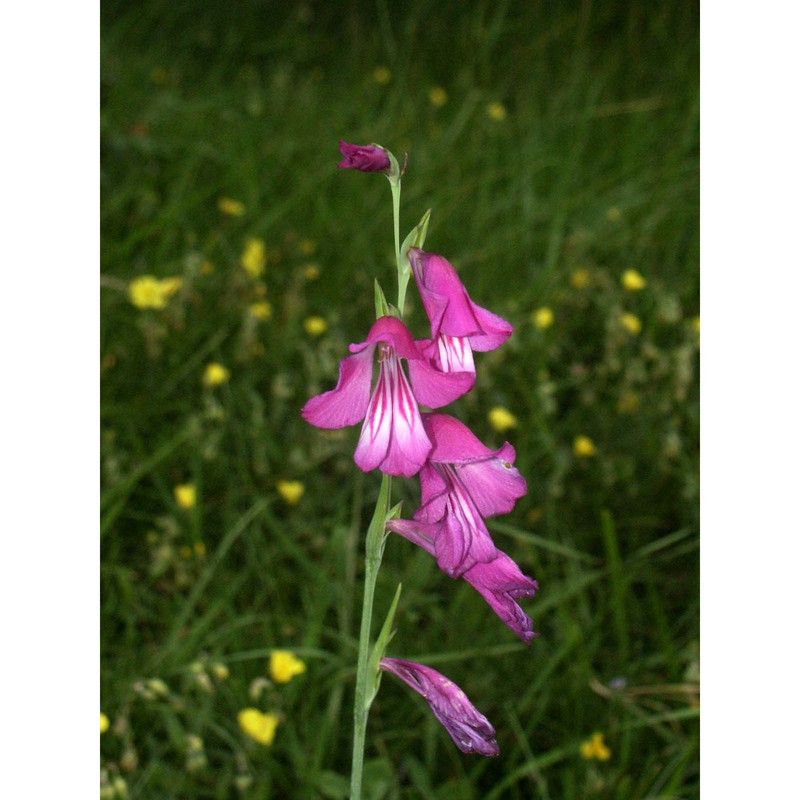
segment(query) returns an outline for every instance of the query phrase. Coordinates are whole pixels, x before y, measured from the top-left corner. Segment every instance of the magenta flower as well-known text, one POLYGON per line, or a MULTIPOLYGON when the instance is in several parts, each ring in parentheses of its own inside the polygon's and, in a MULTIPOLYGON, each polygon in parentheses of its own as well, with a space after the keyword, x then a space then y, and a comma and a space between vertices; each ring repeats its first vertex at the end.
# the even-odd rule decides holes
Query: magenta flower
POLYGON ((422 424, 418 402, 434 408, 447 404, 468 390, 468 383, 460 376, 438 372, 422 355, 406 326, 397 317, 383 316, 374 323, 365 342, 350 345, 351 355, 341 360, 336 388, 308 400, 301 413, 309 423, 322 428, 337 428, 355 424, 363 419, 364 423, 354 457, 356 463, 364 472, 378 468, 386 474, 410 476, 416 474, 424 463, 431 448, 431 442, 422 424), (379 366, 377 382, 371 395, 374 354, 377 349, 379 366), (409 363, 410 384, 400 364, 401 357, 409 363))
POLYGON ((341 168, 353 168, 361 171, 372 172, 388 172, 391 166, 389 157, 385 148, 373 144, 367 145, 356 145, 340 140, 339 149, 344 158, 338 165, 341 168))
POLYGON ((431 340, 423 340, 422 350, 440 370, 447 372, 469 372, 474 378, 475 372, 472 350, 485 351, 496 349, 512 334, 513 328, 507 321, 474 303, 462 283, 455 269, 444 257, 412 247, 408 254, 423 303, 431 324, 431 340))
POLYGON ((412 520, 392 520, 388 528, 409 538, 412 531, 432 543, 439 566, 452 577, 463 575, 478 563, 489 563, 499 555, 484 522, 484 517, 511 512, 518 498, 527 493, 526 481, 513 465, 515 450, 508 442, 496 451, 487 447, 459 420, 444 414, 424 414, 424 429, 433 445, 420 474, 422 501, 412 520))
POLYGON ((466 753, 476 753, 487 756, 495 756, 499 754, 495 730, 483 714, 478 711, 460 688, 445 676, 431 668, 415 662, 392 658, 381 658, 380 668, 396 675, 424 698, 437 718, 442 724, 460 750, 466 753))

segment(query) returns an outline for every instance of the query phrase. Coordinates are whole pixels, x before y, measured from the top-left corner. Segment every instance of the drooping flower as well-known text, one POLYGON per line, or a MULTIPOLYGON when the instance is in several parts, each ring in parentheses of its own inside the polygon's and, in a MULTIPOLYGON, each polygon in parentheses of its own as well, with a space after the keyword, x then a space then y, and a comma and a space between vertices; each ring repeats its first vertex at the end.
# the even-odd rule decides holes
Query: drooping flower
POLYGON ((497 450, 492 450, 479 441, 466 425, 446 414, 431 413, 423 415, 423 425, 432 445, 427 461, 420 472, 421 504, 411 521, 393 520, 386 525, 388 529, 410 538, 413 533, 430 541, 439 566, 452 577, 463 575, 478 563, 493 561, 499 554, 484 523, 484 517, 507 513, 512 510, 517 499, 527 493, 526 481, 513 465, 515 454, 514 447, 507 443, 497 450))
POLYGON ((378 468, 386 474, 410 476, 416 474, 425 462, 432 445, 422 424, 418 403, 436 408, 453 401, 472 387, 468 376, 448 374, 438 371, 425 359, 404 323, 395 317, 383 316, 374 323, 365 342, 350 345, 351 355, 341 360, 336 388, 307 400, 301 414, 310 423, 321 428, 338 428, 364 422, 354 457, 356 464, 365 472, 378 468), (379 368, 375 388, 371 395, 373 361, 377 349, 379 368), (400 358, 407 359, 410 383, 400 364, 400 358))
POLYGON ((375 144, 365 145, 350 144, 342 140, 339 143, 339 149, 344 158, 338 165, 341 168, 353 168, 361 171, 372 172, 388 172, 391 166, 388 154, 385 148, 375 144))
POLYGON ((445 728, 459 749, 466 753, 476 753, 487 756, 495 756, 499 754, 495 730, 485 716, 478 711, 460 688, 445 676, 431 668, 419 663, 401 659, 384 657, 380 662, 381 669, 393 673, 424 698, 437 718, 445 728))
POLYGON ((513 328, 510 323, 473 302, 453 266, 444 257, 415 248, 411 248, 408 255, 424 307, 431 323, 431 340, 421 340, 421 348, 427 357, 442 371, 453 373, 466 372, 471 374, 474 383, 475 372, 473 351, 489 351, 497 348, 512 334, 513 328))

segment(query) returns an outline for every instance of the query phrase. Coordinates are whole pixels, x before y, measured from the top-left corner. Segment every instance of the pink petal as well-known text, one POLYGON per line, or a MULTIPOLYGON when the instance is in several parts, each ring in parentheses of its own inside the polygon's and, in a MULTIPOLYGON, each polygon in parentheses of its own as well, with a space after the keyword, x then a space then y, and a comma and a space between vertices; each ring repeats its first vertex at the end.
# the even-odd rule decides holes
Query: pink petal
POLYGON ((483 351, 494 349, 504 342, 513 332, 513 328, 507 321, 474 303, 462 283, 454 267, 444 257, 412 248, 409 252, 409 257, 424 306, 431 322, 432 337, 442 334, 455 337, 469 337, 473 349, 483 351))
POLYGON ((386 522, 386 529, 398 534, 425 550, 431 555, 435 555, 434 539, 440 525, 416 522, 411 520, 394 519, 386 522))
POLYGON ((524 478, 510 460, 493 457, 463 464, 458 469, 459 477, 472 498, 482 517, 508 513, 513 510, 516 500, 525 495, 527 491, 527 485, 524 478))
POLYGON ((363 419, 369 402, 372 376, 374 346, 360 345, 361 351, 340 361, 338 382, 334 389, 311 398, 307 401, 302 410, 302 415, 310 424, 323 428, 338 428, 354 424, 363 419))
POLYGON ((437 369, 427 360, 408 360, 409 374, 415 395, 420 404, 433 408, 437 408, 449 404, 467 392, 475 385, 475 374, 467 372, 443 372, 437 369))
POLYGON ((426 461, 431 445, 424 428, 416 401, 395 353, 391 353, 380 364, 380 371, 375 391, 369 404, 354 458, 357 465, 366 472, 378 468, 386 474, 410 476, 416 474, 426 461))
MULTIPOLYGON (((387 344, 402 357, 410 360, 423 358, 412 335, 406 325, 399 318, 392 316, 384 316, 377 319, 372 326, 365 342, 372 344, 380 342, 387 344)), ((351 345, 351 350, 356 347, 361 345, 351 345)))
POLYGON ((489 563, 479 562, 462 576, 480 593, 503 622, 510 628, 527 644, 536 634, 531 619, 515 600, 525 597, 533 597, 538 588, 537 582, 522 573, 516 563, 502 551, 498 551, 498 557, 489 563))
POLYGON ((441 528, 435 538, 436 557, 439 567, 453 578, 459 576, 479 562, 490 561, 495 558, 498 552, 484 523, 474 504, 459 485, 452 485, 447 495, 447 507, 441 528))
POLYGON ((425 413, 423 419, 426 429, 433 444, 433 448, 430 455, 431 461, 460 464, 472 460, 486 458, 495 455, 495 451, 484 445, 464 423, 451 415, 440 413, 425 413))

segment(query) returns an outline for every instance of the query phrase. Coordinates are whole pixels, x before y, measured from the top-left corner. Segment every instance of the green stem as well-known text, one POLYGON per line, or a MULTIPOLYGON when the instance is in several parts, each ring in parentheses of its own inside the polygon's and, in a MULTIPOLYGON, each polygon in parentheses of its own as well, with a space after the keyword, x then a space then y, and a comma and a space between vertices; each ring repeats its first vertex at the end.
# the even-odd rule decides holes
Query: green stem
POLYGON ((366 692, 368 680, 369 660, 371 649, 370 637, 375 587, 383 553, 385 537, 385 521, 389 510, 391 497, 391 476, 383 474, 381 487, 372 520, 367 533, 363 605, 359 643, 355 693, 353 754, 351 777, 351 800, 362 800, 362 781, 367 720, 371 703, 366 692))
POLYGON ((398 279, 398 302, 397 307, 402 319, 404 312, 404 308, 406 288, 408 281, 408 276, 404 274, 404 270, 401 261, 400 228, 400 207, 401 179, 390 180, 392 194, 395 254, 398 279))

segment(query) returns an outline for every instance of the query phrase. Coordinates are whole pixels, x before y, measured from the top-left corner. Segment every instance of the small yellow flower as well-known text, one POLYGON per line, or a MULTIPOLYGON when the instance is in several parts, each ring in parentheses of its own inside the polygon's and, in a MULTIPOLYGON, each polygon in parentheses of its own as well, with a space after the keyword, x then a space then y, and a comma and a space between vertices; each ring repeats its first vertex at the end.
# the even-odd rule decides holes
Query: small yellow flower
POLYGON ((544 306, 537 309, 532 313, 532 318, 535 328, 543 330, 553 325, 554 317, 553 311, 548 307, 544 306))
POLYGON ((495 101, 487 104, 486 111, 487 115, 493 120, 497 122, 501 122, 505 120, 507 116, 507 111, 505 106, 501 102, 495 101))
POLYGON ((317 316, 310 316, 303 321, 303 326, 306 333, 311 336, 321 336, 328 328, 328 323, 323 317, 317 316))
POLYGON ((605 761, 609 760, 611 756, 611 752, 605 743, 603 738, 603 734, 599 732, 595 732, 589 739, 580 744, 580 755, 585 759, 597 759, 601 761, 605 761))
POLYGON ((269 668, 272 679, 277 683, 288 683, 294 676, 302 674, 306 671, 306 666, 304 662, 295 656, 292 652, 284 650, 276 650, 271 653, 269 668))
POLYGON ((320 270, 319 266, 315 263, 307 263, 303 268, 303 273, 306 280, 315 280, 319 278, 320 274, 320 270))
POLYGON ((626 269, 621 276, 621 282, 624 289, 628 291, 639 291, 645 288, 647 284, 646 280, 636 269, 626 269))
POLYGON ((439 108, 446 104, 448 99, 447 91, 439 85, 431 88, 428 94, 429 100, 434 107, 439 108))
POLYGON ((148 308, 161 309, 165 307, 170 297, 178 291, 182 284, 182 278, 178 277, 159 279, 151 275, 145 275, 131 281, 128 287, 129 298, 132 304, 139 308, 148 308))
POLYGON ((230 674, 228 667, 224 663, 220 662, 215 662, 211 664, 211 670, 217 680, 222 681, 226 680, 230 674))
POLYGON ((517 417, 507 409, 500 406, 492 408, 488 413, 488 420, 491 426, 497 431, 501 433, 516 427, 518 423, 517 417))
POLYGON ((279 721, 279 717, 273 713, 264 713, 257 709, 249 707, 239 711, 237 717, 240 728, 245 734, 260 744, 267 746, 272 744, 279 721))
POLYGON ((589 270, 585 268, 580 268, 573 271, 570 276, 570 283, 574 289, 583 289, 588 285, 591 279, 591 275, 589 270))
POLYGON ((620 314, 620 324, 632 335, 636 336, 641 332, 642 326, 641 320, 635 315, 628 312, 620 314))
POLYGON ((174 486, 174 496, 177 503, 182 509, 192 509, 196 504, 196 489, 194 484, 188 483, 174 486))
POLYGON ((279 480, 276 485, 277 491, 286 502, 291 505, 297 505, 299 502, 304 492, 304 486, 302 482, 295 480, 279 480))
POLYGON ((385 85, 390 82, 392 75, 390 70, 385 66, 380 65, 376 67, 373 73, 373 78, 375 82, 381 85, 385 85))
POLYGON ((227 197, 220 197, 217 204, 219 211, 226 215, 234 217, 242 217, 246 212, 246 207, 241 201, 227 197))
POLYGON ((241 265, 251 278, 256 279, 262 275, 266 264, 266 252, 264 240, 254 237, 250 237, 246 242, 240 261, 241 265))
POLYGON ((692 328, 696 334, 700 335, 700 316, 698 315, 693 318, 691 324, 692 324, 692 328))
POLYGON ((596 447, 592 439, 584 435, 580 435, 575 438, 573 444, 573 452, 577 457, 586 458, 594 456, 596 453, 596 447))
POLYGON ((215 268, 213 263, 209 259, 204 259, 201 263, 200 268, 200 272, 205 275, 212 274, 215 268))
POLYGON ((607 214, 608 220, 613 221, 619 221, 622 217, 622 211, 617 207, 615 206, 608 209, 607 214))
POLYGON ((207 551, 206 544, 202 541, 196 541, 193 546, 193 551, 196 556, 201 558, 205 556, 207 551))
POLYGON ((100 733, 101 735, 108 731, 110 726, 110 722, 108 716, 102 712, 100 712, 100 733))
POLYGON ((259 301, 251 304, 249 307, 249 311, 253 316, 262 321, 269 319, 272 315, 272 307, 270 303, 266 301, 259 301))
POLYGON ((212 362, 207 365, 204 371, 202 381, 206 387, 215 387, 228 381, 230 377, 230 371, 224 366, 216 362, 212 362))

